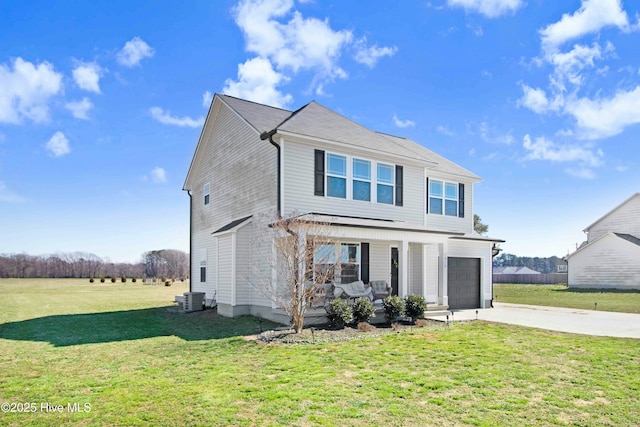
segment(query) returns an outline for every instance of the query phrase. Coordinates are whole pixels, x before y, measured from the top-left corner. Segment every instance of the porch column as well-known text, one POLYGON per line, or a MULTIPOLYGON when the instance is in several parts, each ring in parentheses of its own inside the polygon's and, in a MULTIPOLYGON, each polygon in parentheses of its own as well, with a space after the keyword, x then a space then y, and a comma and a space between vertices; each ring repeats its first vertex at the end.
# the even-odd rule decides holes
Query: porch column
POLYGON ((445 242, 438 245, 439 260, 438 265, 439 265, 438 272, 438 303, 441 305, 448 305, 448 242, 445 242))
POLYGON ((409 241, 404 240, 399 242, 398 255, 398 278, 399 296, 404 297, 409 294, 409 278, 408 261, 409 241))

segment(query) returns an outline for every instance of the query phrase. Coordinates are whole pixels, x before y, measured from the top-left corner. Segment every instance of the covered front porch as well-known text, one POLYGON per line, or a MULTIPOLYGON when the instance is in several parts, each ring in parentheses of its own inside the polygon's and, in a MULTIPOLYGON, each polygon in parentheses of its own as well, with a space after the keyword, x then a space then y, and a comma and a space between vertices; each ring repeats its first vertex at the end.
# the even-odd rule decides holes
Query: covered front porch
MULTIPOLYGON (((368 284, 375 281, 386 281, 390 286, 392 295, 397 295, 403 298, 410 295, 423 296, 432 310, 441 310, 451 308, 482 308, 491 306, 491 252, 493 241, 478 235, 466 236, 462 233, 446 233, 430 230, 420 226, 409 226, 405 223, 356 218, 326 217, 328 227, 325 232, 327 240, 315 248, 315 253, 335 253, 335 271, 330 280, 335 286, 358 281, 368 284)), ((332 297, 325 287, 312 303, 311 311, 322 310, 325 302, 332 297)), ((376 300, 377 305, 381 308, 381 300, 376 300)))

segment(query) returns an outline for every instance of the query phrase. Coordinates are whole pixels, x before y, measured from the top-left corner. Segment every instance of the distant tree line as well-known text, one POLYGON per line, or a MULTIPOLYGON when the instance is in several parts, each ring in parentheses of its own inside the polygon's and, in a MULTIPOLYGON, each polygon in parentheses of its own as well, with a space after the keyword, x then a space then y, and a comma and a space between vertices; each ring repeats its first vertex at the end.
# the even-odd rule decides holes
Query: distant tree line
POLYGON ((83 252, 61 253, 50 255, 7 254, 0 254, 0 278, 85 278, 116 277, 153 277, 184 278, 188 277, 189 263, 188 254, 178 250, 167 249, 150 251, 143 254, 141 262, 135 263, 113 263, 94 254, 83 252))
POLYGON ((565 263, 562 259, 556 256, 546 257, 521 257, 516 255, 505 253, 503 253, 493 258, 493 267, 527 267, 544 274, 549 273, 557 273, 557 265, 565 263))

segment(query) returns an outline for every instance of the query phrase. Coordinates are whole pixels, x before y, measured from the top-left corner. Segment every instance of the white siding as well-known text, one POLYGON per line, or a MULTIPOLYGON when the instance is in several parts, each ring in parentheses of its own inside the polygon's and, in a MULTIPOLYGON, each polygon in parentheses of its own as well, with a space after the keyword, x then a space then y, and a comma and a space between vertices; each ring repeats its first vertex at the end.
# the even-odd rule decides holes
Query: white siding
POLYGON ((252 304, 252 299, 253 289, 250 285, 251 265, 250 266, 251 254, 251 225, 246 225, 237 230, 236 235, 236 305, 252 304))
POLYGON ((633 198, 618 208, 608 214, 590 228, 588 234, 588 243, 609 232, 615 232, 619 233, 630 234, 636 237, 640 238, 640 195, 633 198))
POLYGON ((410 244, 409 247, 409 295, 418 295, 423 296, 423 244, 410 244))
POLYGON ((232 234, 226 234, 217 238, 218 243, 217 270, 218 295, 217 299, 219 303, 232 305, 233 300, 232 284, 233 278, 232 247, 232 234))
POLYGON ((640 289, 640 246, 618 237, 613 234, 609 234, 583 248, 570 256, 568 268, 568 279, 570 287, 600 288, 640 289))
MULTIPOLYGON (((293 212, 302 213, 311 212, 361 217, 399 220, 417 224, 423 224, 424 176, 424 169, 403 164, 403 206, 399 206, 355 200, 342 199, 314 195, 314 149, 318 148, 344 155, 353 154, 344 150, 333 150, 320 147, 314 147, 286 140, 282 145, 283 149, 283 181, 284 185, 283 194, 284 203, 283 210, 285 215, 293 212)), ((384 162, 390 164, 398 164, 381 158, 372 158, 370 154, 364 154, 360 157, 368 160, 384 162)), ((375 183, 372 181, 372 193, 375 192, 375 183)))
POLYGON ((386 280, 390 285, 391 275, 390 267, 391 265, 391 242, 377 241, 372 241, 369 246, 370 254, 370 280, 386 280))
POLYGON ((424 245, 425 257, 425 263, 424 278, 426 285, 426 295, 424 295, 428 303, 436 303, 438 300, 438 280, 439 260, 438 256, 439 250, 437 245, 424 245))

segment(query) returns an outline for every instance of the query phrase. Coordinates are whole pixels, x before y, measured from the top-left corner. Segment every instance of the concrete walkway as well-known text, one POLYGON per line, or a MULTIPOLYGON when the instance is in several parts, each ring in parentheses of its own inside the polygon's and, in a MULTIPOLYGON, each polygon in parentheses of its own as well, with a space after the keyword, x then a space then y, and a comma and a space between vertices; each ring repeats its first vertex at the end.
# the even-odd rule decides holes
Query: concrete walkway
MULTIPOLYGON (((550 330, 564 332, 589 335, 632 338, 640 339, 640 314, 621 313, 528 305, 502 303, 494 302, 494 308, 484 309, 474 310, 453 310, 449 320, 457 321, 480 320, 518 325, 550 330)), ((438 320, 444 320, 444 315, 431 317, 438 320)))

